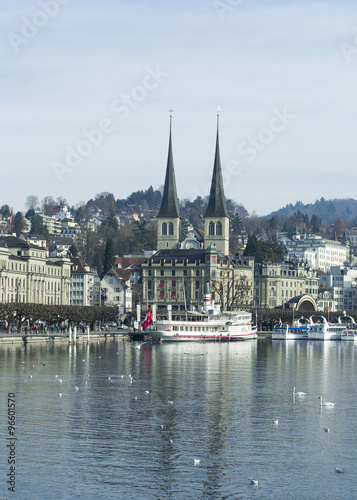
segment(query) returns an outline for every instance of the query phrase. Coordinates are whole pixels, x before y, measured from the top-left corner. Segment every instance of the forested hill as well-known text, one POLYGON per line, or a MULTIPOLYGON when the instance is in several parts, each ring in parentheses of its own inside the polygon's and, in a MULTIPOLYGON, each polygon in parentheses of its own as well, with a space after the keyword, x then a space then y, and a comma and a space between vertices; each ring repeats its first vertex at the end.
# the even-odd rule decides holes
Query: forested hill
POLYGON ((349 223, 357 224, 357 201, 353 199, 340 199, 326 200, 323 198, 317 200, 312 204, 304 204, 299 200, 295 205, 289 204, 278 210, 267 215, 266 217, 270 218, 274 216, 289 217, 298 212, 298 211, 304 215, 307 215, 311 218, 314 214, 322 221, 329 225, 331 225, 337 217, 343 219, 347 224, 349 223))

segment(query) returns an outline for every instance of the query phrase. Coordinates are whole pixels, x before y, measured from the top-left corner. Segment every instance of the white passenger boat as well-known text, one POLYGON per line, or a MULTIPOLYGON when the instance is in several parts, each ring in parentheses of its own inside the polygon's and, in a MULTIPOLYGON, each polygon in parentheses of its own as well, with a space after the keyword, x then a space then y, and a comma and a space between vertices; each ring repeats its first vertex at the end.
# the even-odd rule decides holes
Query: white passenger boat
POLYGON ((275 325, 272 332, 272 340, 308 340, 308 333, 310 326, 309 322, 304 318, 300 318, 302 319, 296 321, 292 326, 287 324, 282 324, 280 319, 279 324, 275 325))
POLYGON ((353 317, 344 315, 338 318, 338 323, 332 323, 328 322, 324 316, 319 316, 321 322, 317 322, 311 325, 309 329, 308 336, 308 340, 342 340, 342 337, 348 337, 348 341, 352 335, 355 331, 353 328, 354 322, 353 317), (346 318, 349 322, 342 322, 342 318, 346 318))
POLYGON ((209 289, 206 288, 204 301, 204 305, 202 313, 191 311, 183 312, 184 318, 173 319, 170 310, 167 319, 157 321, 155 330, 150 331, 150 335, 155 339, 163 341, 242 341, 257 338, 257 327, 252 325, 252 317, 251 313, 243 311, 221 312, 219 305, 214 304, 210 299, 209 289))
POLYGON ((357 341, 357 335, 356 324, 353 318, 344 312, 343 315, 338 318, 338 323, 344 326, 345 330, 341 332, 341 341, 357 341))

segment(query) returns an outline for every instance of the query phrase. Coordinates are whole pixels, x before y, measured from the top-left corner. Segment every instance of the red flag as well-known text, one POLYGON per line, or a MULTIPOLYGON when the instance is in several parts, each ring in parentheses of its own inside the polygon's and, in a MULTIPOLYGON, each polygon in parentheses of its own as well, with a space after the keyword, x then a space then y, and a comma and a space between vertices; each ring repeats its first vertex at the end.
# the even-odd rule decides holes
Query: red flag
POLYGON ((11 208, 11 210, 9 220, 9 229, 13 228, 12 227, 13 217, 13 212, 11 208))
POLYGON ((152 323, 152 318, 151 314, 150 307, 148 307, 148 310, 143 323, 142 326, 143 330, 146 330, 150 323, 151 321, 152 323))

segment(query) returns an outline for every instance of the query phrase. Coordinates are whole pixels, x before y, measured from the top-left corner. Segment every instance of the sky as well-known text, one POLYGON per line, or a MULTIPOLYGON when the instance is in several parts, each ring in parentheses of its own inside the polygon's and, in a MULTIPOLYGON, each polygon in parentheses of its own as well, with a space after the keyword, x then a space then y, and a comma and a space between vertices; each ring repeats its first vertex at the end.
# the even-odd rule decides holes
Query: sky
POLYGON ((2 3, 0 21, 0 83, 2 168, 0 205, 7 204, 23 212, 27 195, 65 197, 71 206, 84 202, 102 192, 114 193, 115 198, 125 198, 135 191, 163 187, 166 166, 169 130, 169 110, 173 109, 172 138, 178 197, 182 199, 208 196, 214 160, 217 108, 221 107, 219 130, 222 169, 226 196, 243 205, 250 214, 265 215, 290 203, 314 203, 316 199, 356 198, 357 174, 356 106, 357 84, 357 3, 352 0, 174 0, 105 0, 19 0, 2 3))

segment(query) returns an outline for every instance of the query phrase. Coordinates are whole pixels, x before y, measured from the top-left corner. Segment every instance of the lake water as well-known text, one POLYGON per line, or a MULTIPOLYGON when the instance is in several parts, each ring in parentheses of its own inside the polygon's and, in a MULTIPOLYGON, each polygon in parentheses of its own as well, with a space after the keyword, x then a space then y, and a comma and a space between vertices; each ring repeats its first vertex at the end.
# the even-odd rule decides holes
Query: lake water
POLYGON ((2 441, 0 498, 9 499, 43 500, 81 498, 89 500, 96 499, 357 499, 357 397, 357 346, 352 342, 273 341, 260 338, 258 341, 216 344, 144 344, 139 350, 125 340, 108 340, 75 346, 55 345, 1 346, 0 351, 1 435, 2 441), (16 407, 16 479, 15 494, 7 490, 8 456, 7 393, 15 393, 16 407), (318 396, 336 403, 336 407, 320 407, 318 396), (292 386, 308 395, 293 399, 292 386), (258 485, 250 485, 249 478, 258 479, 258 485), (336 466, 345 469, 343 474, 335 473, 336 466))

